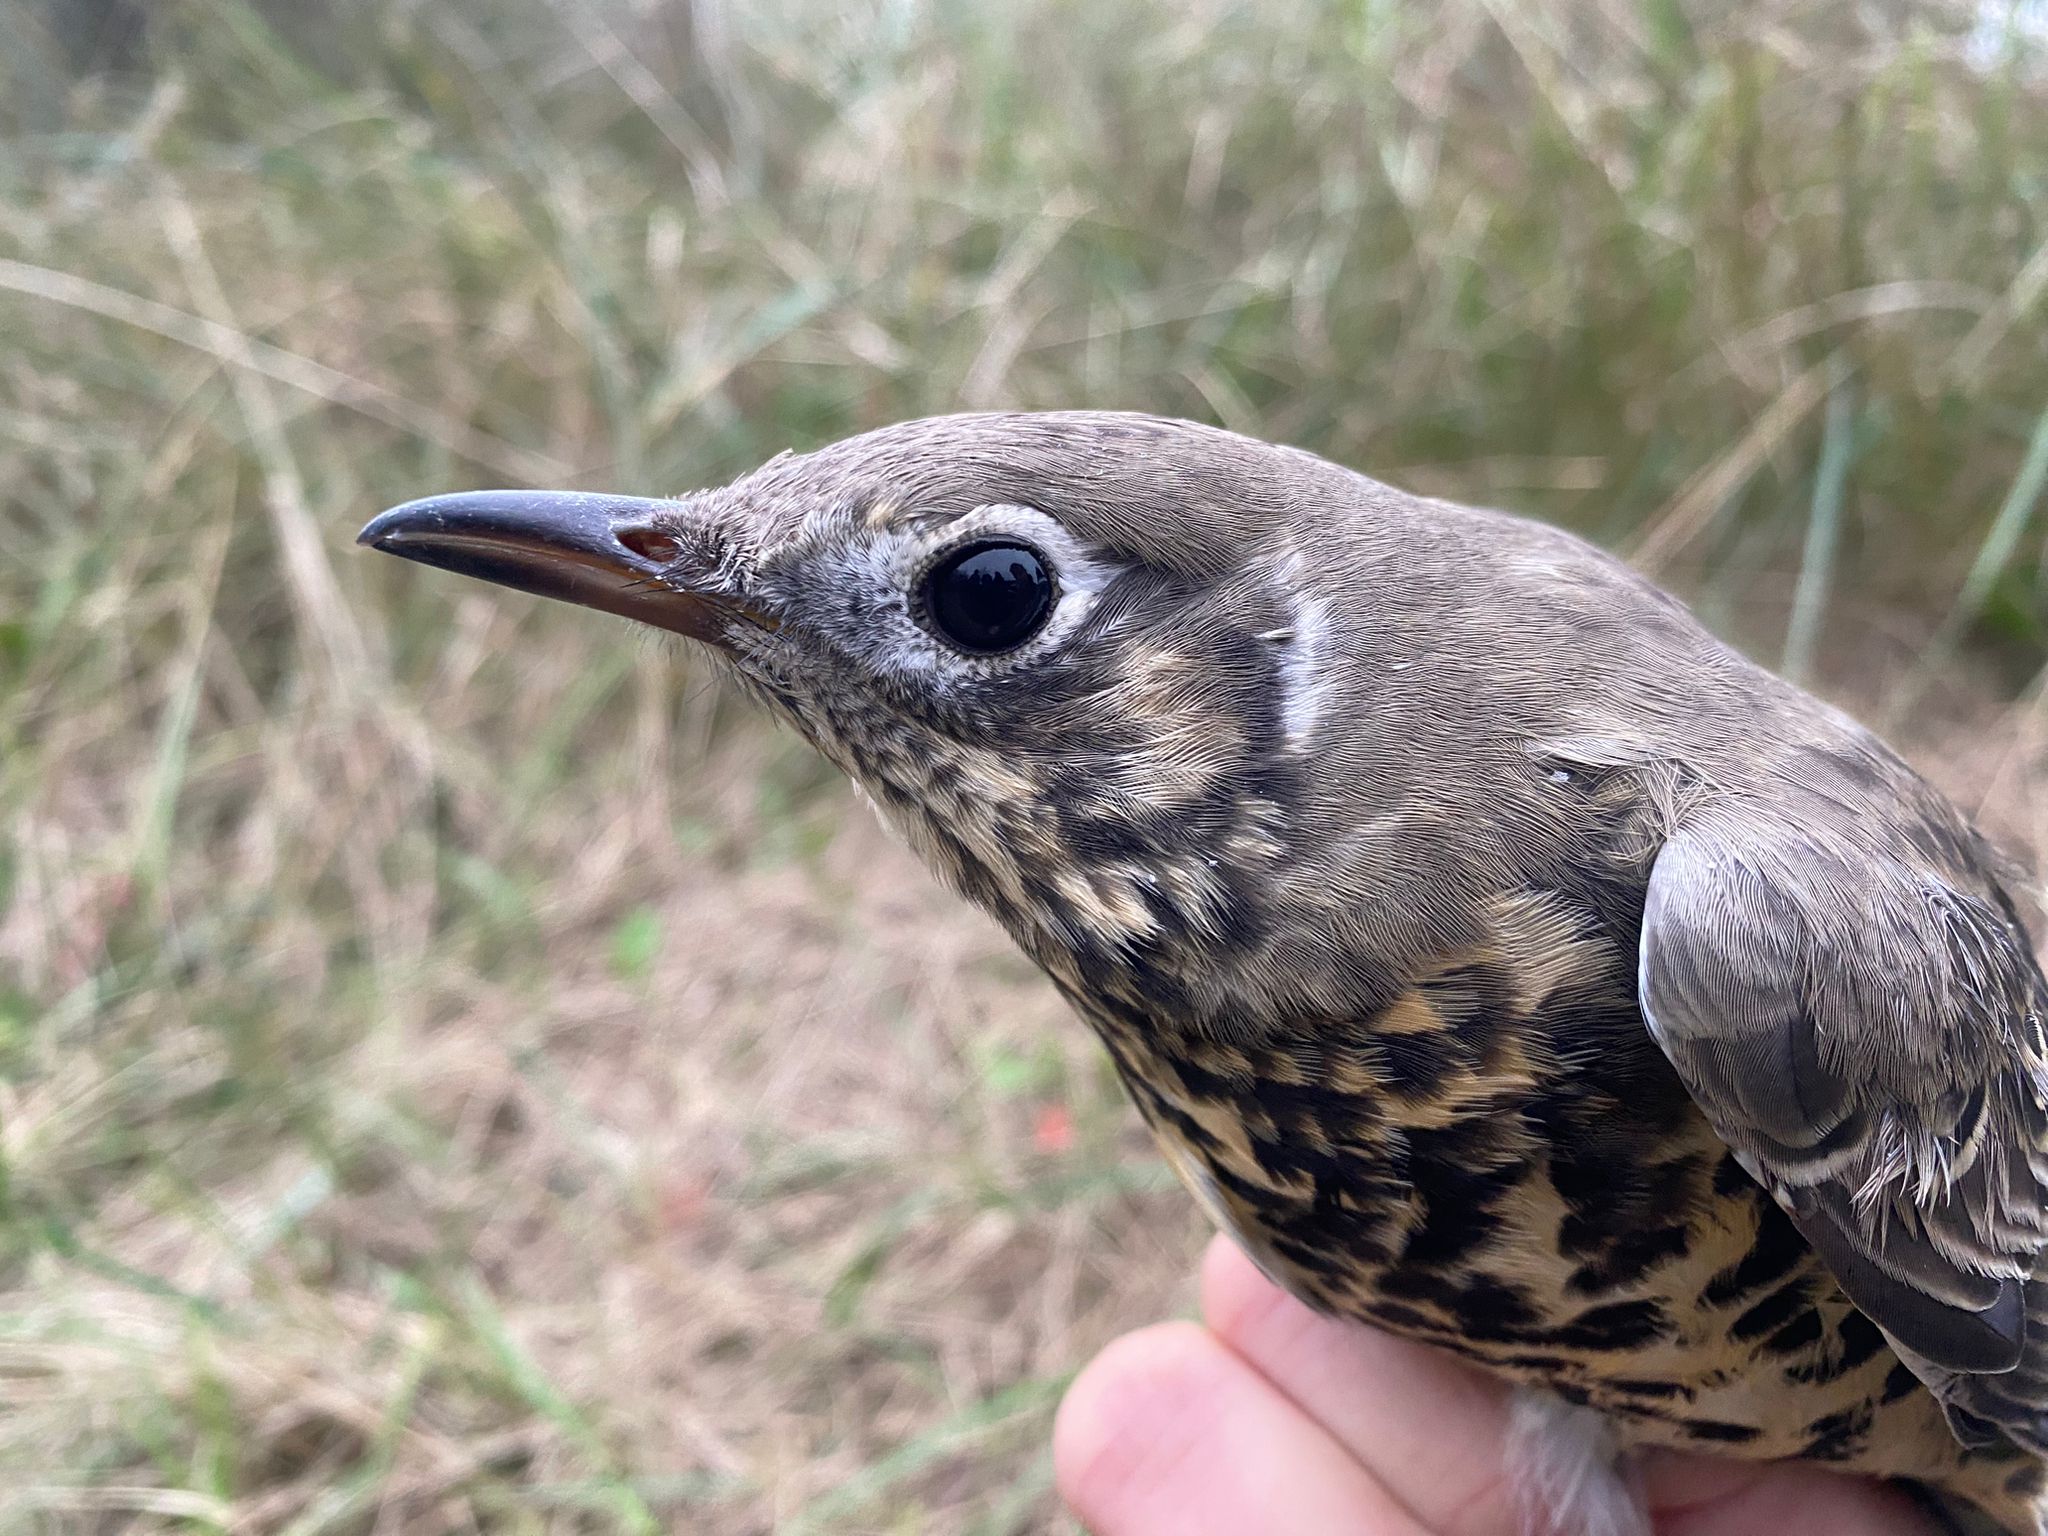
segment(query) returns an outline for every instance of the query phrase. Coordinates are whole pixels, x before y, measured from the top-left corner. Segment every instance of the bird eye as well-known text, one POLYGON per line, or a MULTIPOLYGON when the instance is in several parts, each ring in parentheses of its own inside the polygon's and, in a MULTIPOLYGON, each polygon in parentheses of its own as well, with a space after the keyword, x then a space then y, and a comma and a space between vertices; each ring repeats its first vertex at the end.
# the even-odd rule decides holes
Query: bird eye
POLYGON ((1024 545, 981 541, 956 550, 934 565, 923 580, 923 604, 930 626, 959 649, 980 655, 1012 650, 1038 632, 1049 615, 1054 597, 1053 580, 1039 554, 1024 545))

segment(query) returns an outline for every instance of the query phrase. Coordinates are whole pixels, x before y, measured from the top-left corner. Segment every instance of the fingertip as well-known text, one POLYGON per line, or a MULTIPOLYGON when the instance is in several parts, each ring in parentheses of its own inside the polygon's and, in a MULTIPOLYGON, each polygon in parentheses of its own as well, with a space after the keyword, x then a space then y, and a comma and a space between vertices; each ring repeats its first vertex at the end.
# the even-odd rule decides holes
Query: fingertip
POLYGON ((1488 1531, 1511 1519, 1505 1473, 1509 1420, 1506 1387, 1441 1350, 1315 1310, 1278 1287, 1236 1244, 1220 1237, 1204 1255, 1200 1281, 1202 1313, 1210 1329, 1232 1351, 1358 1460, 1390 1493, 1434 1529, 1488 1531))
POLYGON ((1057 1410, 1052 1433, 1056 1484, 1063 1499, 1092 1530, 1113 1531, 1129 1528, 1119 1517, 1171 1470, 1167 1465, 1200 1429, 1187 1421, 1215 1398, 1219 1345, 1197 1324, 1175 1321, 1137 1330, 1112 1342, 1079 1373, 1057 1410))
POLYGON ((1054 1421, 1054 1463, 1059 1494, 1094 1536, 1237 1536, 1255 1530, 1368 1530, 1392 1536, 1422 1536, 1420 1531, 1382 1487, 1319 1426, 1213 1335, 1192 1323, 1178 1322, 1143 1329, 1112 1344, 1076 1378, 1054 1421))

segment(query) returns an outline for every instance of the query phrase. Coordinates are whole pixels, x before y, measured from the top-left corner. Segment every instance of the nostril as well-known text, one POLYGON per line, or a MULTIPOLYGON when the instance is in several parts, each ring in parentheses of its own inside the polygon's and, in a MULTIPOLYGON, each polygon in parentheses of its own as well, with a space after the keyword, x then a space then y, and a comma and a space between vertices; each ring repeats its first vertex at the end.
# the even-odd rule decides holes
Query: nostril
POLYGON ((620 544, 648 561, 660 564, 668 564, 679 558, 682 552, 681 542, 671 535, 650 527, 627 527, 615 530, 615 536, 620 544))

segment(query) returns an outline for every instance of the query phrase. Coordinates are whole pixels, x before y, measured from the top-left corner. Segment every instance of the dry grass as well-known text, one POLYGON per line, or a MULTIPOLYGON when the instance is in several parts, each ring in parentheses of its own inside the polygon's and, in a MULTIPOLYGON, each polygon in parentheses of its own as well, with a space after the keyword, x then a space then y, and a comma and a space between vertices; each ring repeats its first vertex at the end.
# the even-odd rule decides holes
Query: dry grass
POLYGON ((2015 843, 2048 847, 2042 480, 2048 473, 2048 48, 1961 5, 1694 7, 1674 0, 1265 8, 1135 1, 829 6, 163 5, 111 71, 66 29, 115 8, 26 0, 0 14, 0 1113, 0 1529, 286 1532, 659 1529, 1004 1533, 1057 1529, 1043 1444, 1060 1384, 1115 1331, 1181 1306, 1200 1226, 1144 1145, 1093 1047, 991 928, 938 893, 813 761, 624 628, 354 557, 347 540, 367 512, 439 486, 525 479, 655 490, 715 480, 784 445, 961 403, 1141 405, 1302 442, 1416 487, 1540 511, 1640 552, 1733 634, 1879 716, 2015 843))

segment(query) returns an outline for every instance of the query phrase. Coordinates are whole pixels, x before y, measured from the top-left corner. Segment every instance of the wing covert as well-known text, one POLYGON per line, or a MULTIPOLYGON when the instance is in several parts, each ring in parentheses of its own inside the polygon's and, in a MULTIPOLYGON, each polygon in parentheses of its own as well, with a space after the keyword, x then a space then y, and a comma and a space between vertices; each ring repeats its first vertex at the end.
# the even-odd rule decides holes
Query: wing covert
POLYGON ((2048 991, 2025 934, 2008 909, 1931 870, 1795 828, 1754 825, 1730 816, 1679 830, 1658 855, 1649 884, 1640 951, 1640 1001, 1651 1031, 1718 1134, 1786 1209, 1855 1304, 1881 1326, 1947 1405, 2039 1437, 2048 1376, 2048 1316, 2032 1315, 2028 1281, 2048 1236, 2048 1055, 2043 1040, 2048 991), (2016 1369, 2044 1391, 1988 1390, 1980 1402, 1964 1383, 2016 1369))

